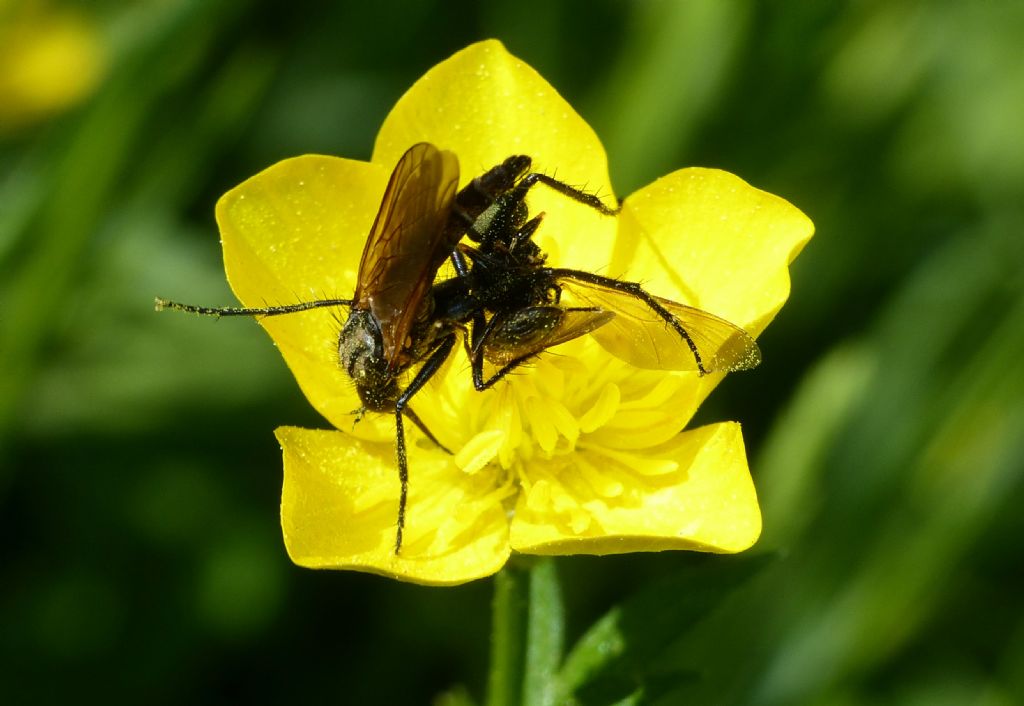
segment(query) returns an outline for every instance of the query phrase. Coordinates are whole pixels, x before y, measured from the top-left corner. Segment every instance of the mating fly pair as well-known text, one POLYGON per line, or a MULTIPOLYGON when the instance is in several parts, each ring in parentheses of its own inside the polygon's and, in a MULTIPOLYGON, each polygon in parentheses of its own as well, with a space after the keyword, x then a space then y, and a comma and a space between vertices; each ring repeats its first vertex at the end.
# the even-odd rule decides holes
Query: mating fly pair
POLYGON ((349 315, 338 337, 338 362, 355 383, 364 411, 394 413, 396 429, 396 456, 401 489, 397 517, 395 554, 401 550, 408 491, 408 470, 403 417, 408 417, 436 444, 444 448, 410 408, 410 399, 438 372, 462 335, 476 390, 483 391, 546 349, 589 333, 614 355, 643 368, 671 370, 732 371, 755 367, 761 358, 757 345, 745 331, 710 313, 649 294, 641 285, 584 271, 546 266, 544 254, 533 240, 544 214, 530 216, 524 199, 538 182, 607 216, 618 213, 596 197, 541 173, 531 172, 531 157, 514 155, 458 190, 459 168, 455 154, 421 142, 404 153, 392 173, 362 255, 352 299, 323 299, 266 308, 209 308, 156 299, 156 309, 170 308, 210 316, 275 316, 326 307, 349 306, 349 315), (445 280, 434 281, 445 260, 451 260, 455 275, 445 280), (404 389, 399 381, 418 364, 404 389), (496 369, 485 379, 484 361, 496 369))

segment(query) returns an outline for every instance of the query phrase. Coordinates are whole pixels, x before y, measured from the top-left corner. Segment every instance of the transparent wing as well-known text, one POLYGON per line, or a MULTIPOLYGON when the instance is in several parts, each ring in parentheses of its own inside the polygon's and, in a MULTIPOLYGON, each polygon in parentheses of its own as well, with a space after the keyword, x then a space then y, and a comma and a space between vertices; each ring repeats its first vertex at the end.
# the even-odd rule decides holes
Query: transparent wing
POLYGON ((615 317, 614 313, 597 308, 565 308, 557 306, 538 306, 523 308, 501 317, 482 341, 485 358, 499 367, 537 354, 546 349, 592 332, 605 325, 615 317))
POLYGON ((369 309, 381 327, 385 359, 393 366, 401 351, 437 272, 458 240, 456 233, 445 234, 445 226, 458 185, 459 173, 458 161, 453 153, 440 150, 430 143, 418 143, 405 152, 392 173, 379 210, 363 251, 354 298, 354 308, 369 309))
POLYGON ((607 324, 592 333, 603 347, 617 357, 641 368, 667 370, 698 370, 697 355, 707 372, 751 369, 760 363, 761 357, 757 344, 747 332, 731 323, 706 311, 658 297, 652 297, 684 330, 693 344, 693 348, 667 319, 641 299, 630 293, 597 284, 562 278, 558 284, 578 303, 611 311, 617 315, 607 324))

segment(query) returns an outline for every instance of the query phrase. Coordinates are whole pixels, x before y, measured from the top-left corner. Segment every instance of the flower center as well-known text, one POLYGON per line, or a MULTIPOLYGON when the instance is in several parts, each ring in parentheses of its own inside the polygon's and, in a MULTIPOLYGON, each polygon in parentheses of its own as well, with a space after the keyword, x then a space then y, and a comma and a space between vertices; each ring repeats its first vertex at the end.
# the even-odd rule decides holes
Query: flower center
POLYGON ((628 502, 630 494, 647 492, 645 488, 677 470, 677 464, 657 448, 680 433, 693 410, 693 374, 640 370, 609 355, 588 335, 546 351, 481 394, 474 389, 464 366, 453 365, 436 391, 445 415, 443 438, 455 454, 454 463, 466 473, 494 472, 496 486, 509 488, 508 498, 521 493, 528 509, 560 517, 575 534, 586 531, 593 513, 586 510, 589 503, 628 502))

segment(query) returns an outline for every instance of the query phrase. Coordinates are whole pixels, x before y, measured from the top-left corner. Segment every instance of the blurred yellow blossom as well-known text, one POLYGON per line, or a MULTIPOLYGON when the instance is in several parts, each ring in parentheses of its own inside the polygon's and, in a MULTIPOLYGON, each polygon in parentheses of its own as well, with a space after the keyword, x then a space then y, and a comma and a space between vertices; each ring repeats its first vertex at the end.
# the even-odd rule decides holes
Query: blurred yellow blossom
POLYGON ((98 82, 104 67, 104 51, 97 29, 85 16, 71 10, 43 2, 0 3, 0 134, 8 133, 64 110, 90 94, 98 82))

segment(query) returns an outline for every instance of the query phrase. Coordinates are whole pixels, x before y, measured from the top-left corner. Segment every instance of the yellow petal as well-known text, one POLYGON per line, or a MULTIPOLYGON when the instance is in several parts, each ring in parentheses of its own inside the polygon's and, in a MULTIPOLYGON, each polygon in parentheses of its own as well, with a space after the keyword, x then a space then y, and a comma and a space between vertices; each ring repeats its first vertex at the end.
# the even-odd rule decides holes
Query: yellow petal
MULTIPOLYGON (((377 165, 331 157, 308 155, 279 162, 226 193, 217 204, 216 213, 221 234, 226 272, 232 289, 243 304, 250 307, 286 304, 325 298, 351 298, 364 243, 374 218, 389 174, 377 165)), ((337 337, 348 310, 342 307, 264 318, 260 322, 274 340, 311 404, 336 427, 348 430, 354 425, 351 413, 361 405, 350 380, 338 364, 337 337)), ((355 427, 355 434, 381 440, 392 434, 387 416, 380 420, 374 415, 355 427)))
POLYGON ((478 433, 458 451, 454 459, 457 466, 465 473, 474 473, 482 468, 496 456, 500 447, 503 437, 502 431, 497 430, 486 430, 478 433))
POLYGON ((340 432, 281 427, 276 432, 284 452, 284 480, 281 511, 282 527, 288 554, 296 564, 310 568, 350 569, 375 573, 405 581, 434 585, 452 585, 491 575, 503 566, 509 555, 508 527, 502 500, 506 493, 495 488, 490 473, 465 474, 457 469, 449 456, 436 449, 409 448, 410 488, 403 547, 398 557, 394 552, 399 486, 393 445, 362 442, 340 432))
MULTIPOLYGON (((755 188, 734 175, 719 170, 692 168, 678 170, 626 198, 619 220, 619 236, 609 274, 641 282, 651 293, 708 311, 758 336, 787 300, 790 288, 788 267, 815 231, 812 223, 802 212, 781 198, 755 188)), ((725 375, 716 373, 702 377, 689 373, 680 373, 691 393, 687 397, 699 405, 725 375)))
MULTIPOLYGON (((613 470, 607 459, 586 453, 589 474, 600 473, 609 478, 630 478, 622 492, 610 501, 593 482, 578 477, 557 479, 564 497, 559 500, 530 503, 528 496, 520 499, 511 527, 511 545, 518 552, 536 554, 605 554, 682 549, 717 552, 737 552, 751 547, 761 532, 761 517, 749 472, 739 424, 725 423, 706 426, 681 434, 676 440, 657 450, 665 459, 678 463, 678 470, 661 476, 623 473, 620 466, 613 470), (580 513, 588 514, 589 524, 580 521, 580 513)), ((663 460, 654 470, 665 468, 663 460)))
MULTIPOLYGON (((534 170, 544 172, 603 197, 607 205, 614 205, 605 152, 593 130, 535 70, 507 52, 501 42, 490 40, 473 44, 432 68, 406 92, 389 114, 378 134, 372 161, 391 169, 408 146, 424 140, 454 152, 460 160, 462 185, 513 154, 526 154, 533 158, 534 170)), ((563 257, 551 260, 552 264, 585 269, 604 268, 610 256, 615 232, 615 219, 601 215, 543 186, 536 186, 530 196, 531 213, 546 212, 547 218, 536 238, 545 249, 560 252, 563 257)))
POLYGON ((627 198, 620 219, 620 232, 610 273, 640 282, 652 293, 709 311, 757 335, 765 328, 789 295, 788 266, 813 234, 813 224, 804 214, 783 199, 754 188, 736 176, 718 170, 693 168, 673 172, 627 198))

